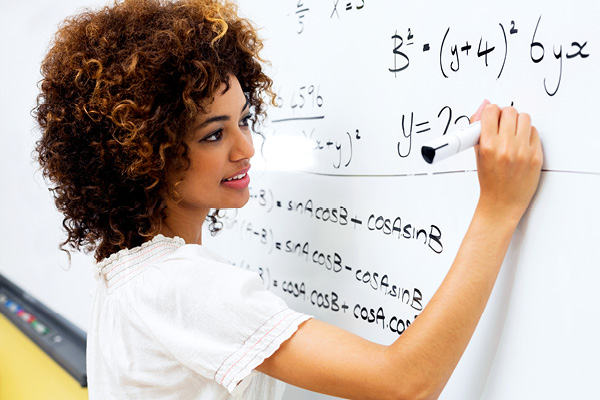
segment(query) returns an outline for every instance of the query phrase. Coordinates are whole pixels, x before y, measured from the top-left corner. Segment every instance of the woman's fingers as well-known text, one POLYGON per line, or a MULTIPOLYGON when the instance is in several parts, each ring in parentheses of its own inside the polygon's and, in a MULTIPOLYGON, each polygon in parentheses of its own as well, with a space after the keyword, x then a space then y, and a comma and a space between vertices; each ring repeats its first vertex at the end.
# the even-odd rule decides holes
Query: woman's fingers
POLYGON ((470 119, 470 123, 473 123, 481 120, 481 114, 486 105, 490 104, 490 103, 486 98, 481 104, 476 112, 472 115, 470 119))
POLYGON ((505 107, 500 111, 499 134, 506 140, 513 140, 517 133, 517 120, 519 115, 517 111, 514 107, 505 107))
POLYGON ((484 107, 481 116, 481 139, 485 140, 489 137, 490 138, 494 138, 498 135, 501 112, 500 108, 494 104, 489 104, 484 107))
POLYGON ((537 130, 531 125, 531 117, 525 113, 519 114, 515 108, 509 107, 501 109, 496 105, 489 104, 485 107, 481 114, 482 131, 477 156, 478 173, 480 184, 480 201, 484 202, 489 210, 504 212, 520 217, 528 205, 538 184, 542 158, 541 144, 537 130))

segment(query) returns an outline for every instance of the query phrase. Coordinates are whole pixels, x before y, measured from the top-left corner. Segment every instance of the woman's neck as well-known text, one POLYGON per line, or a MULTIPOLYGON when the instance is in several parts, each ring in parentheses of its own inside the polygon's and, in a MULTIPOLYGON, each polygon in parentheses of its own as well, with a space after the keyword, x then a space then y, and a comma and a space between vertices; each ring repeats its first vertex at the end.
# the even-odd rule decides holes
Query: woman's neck
POLYGON ((159 233, 167 237, 174 237, 178 236, 184 240, 186 244, 202 244, 202 227, 210 210, 196 210, 182 209, 176 206, 174 207, 167 207, 167 215, 163 222, 159 233))

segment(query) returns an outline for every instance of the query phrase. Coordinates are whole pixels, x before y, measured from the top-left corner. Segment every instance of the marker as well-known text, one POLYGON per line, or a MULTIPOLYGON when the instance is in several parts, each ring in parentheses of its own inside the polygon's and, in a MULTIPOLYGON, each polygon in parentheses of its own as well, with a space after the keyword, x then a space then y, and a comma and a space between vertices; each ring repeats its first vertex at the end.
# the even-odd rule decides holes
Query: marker
POLYGON ((481 131, 481 124, 479 120, 463 129, 455 132, 446 134, 441 137, 431 141, 422 147, 421 153, 426 162, 430 164, 441 160, 474 146, 478 144, 481 131))

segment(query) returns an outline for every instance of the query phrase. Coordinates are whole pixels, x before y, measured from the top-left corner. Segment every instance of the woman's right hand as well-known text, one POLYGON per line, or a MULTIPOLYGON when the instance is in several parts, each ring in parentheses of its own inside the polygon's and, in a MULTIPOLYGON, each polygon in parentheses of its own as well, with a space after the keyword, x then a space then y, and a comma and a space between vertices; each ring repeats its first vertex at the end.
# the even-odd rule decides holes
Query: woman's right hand
POLYGON ((480 119, 482 127, 479 145, 475 147, 480 188, 480 195, 478 209, 496 217, 503 216, 517 223, 527 208, 537 188, 539 182, 543 157, 541 142, 536 128, 531 125, 531 117, 525 113, 518 113, 516 109, 512 107, 501 108, 485 101, 470 121, 472 122, 480 119))

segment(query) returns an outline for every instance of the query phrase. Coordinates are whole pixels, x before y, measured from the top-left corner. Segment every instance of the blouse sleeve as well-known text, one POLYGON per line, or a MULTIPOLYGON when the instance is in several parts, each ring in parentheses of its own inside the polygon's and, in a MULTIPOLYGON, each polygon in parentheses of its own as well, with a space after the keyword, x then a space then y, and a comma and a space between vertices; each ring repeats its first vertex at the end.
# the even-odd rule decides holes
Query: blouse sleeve
POLYGON ((307 320, 310 316, 290 310, 282 299, 265 289, 260 278, 256 273, 244 270, 210 257, 201 246, 184 246, 154 268, 148 277, 139 302, 143 309, 139 311, 151 335, 164 347, 165 351, 184 365, 197 373, 222 385, 231 393, 242 380, 249 376, 251 372, 278 349, 282 343, 291 337, 301 323, 307 320))

